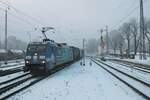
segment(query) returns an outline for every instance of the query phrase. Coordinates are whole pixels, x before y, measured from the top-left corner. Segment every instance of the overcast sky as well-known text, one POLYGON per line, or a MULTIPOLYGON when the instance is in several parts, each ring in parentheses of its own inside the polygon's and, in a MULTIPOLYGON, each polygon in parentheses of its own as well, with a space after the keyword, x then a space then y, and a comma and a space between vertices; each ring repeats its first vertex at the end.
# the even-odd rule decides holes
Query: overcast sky
MULTIPOLYGON (((11 5, 15 7, 18 11, 16 12, 14 9, 10 8, 8 15, 8 34, 10 35, 14 35, 25 41, 29 41, 29 37, 26 33, 30 33, 32 37, 32 39, 38 39, 41 34, 39 30, 41 29, 37 28, 36 32, 34 29, 36 27, 47 26, 51 26, 55 27, 56 31, 55 33, 47 32, 49 38, 50 38, 59 42, 66 42, 72 45, 77 45, 81 46, 82 38, 88 39, 90 38, 94 38, 98 39, 100 35, 98 32, 99 29, 104 28, 107 24, 110 30, 117 28, 119 26, 118 23, 119 21, 129 14, 130 14, 122 23, 128 21, 130 18, 135 17, 139 20, 139 8, 137 8, 133 13, 129 13, 133 11, 133 9, 139 6, 139 1, 141 0, 0 0, 10 4, 11 5), (116 28, 114 26, 117 24, 116 28)), ((0 10, 0 31, 1 41, 4 33, 4 11, 0 10)), ((150 16, 150 12, 149 8, 150 4, 150 0, 143 0, 145 1, 144 6, 144 10, 145 16, 149 18, 150 16)), ((7 7, 0 3, 0 8, 6 9, 5 8, 7 7)))

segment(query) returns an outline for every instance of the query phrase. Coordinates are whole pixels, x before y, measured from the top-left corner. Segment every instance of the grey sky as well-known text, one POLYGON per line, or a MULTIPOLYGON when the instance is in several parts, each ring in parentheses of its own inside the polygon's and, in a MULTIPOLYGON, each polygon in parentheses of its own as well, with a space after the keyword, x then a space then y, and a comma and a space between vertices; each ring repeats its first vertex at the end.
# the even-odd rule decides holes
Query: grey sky
MULTIPOLYGON (((31 18, 28 17, 23 14, 17 12, 17 14, 12 8, 8 11, 26 21, 22 21, 17 19, 13 16, 8 14, 8 18, 9 34, 13 35, 17 35, 21 39, 25 40, 29 39, 29 37, 26 32, 28 32, 32 34, 32 39, 38 38, 40 34, 39 30, 35 31, 34 32, 34 27, 38 27, 39 24, 42 24, 44 26, 54 26, 56 29, 56 34, 52 33, 48 35, 50 38, 60 42, 66 42, 70 44, 76 45, 80 45, 81 47, 81 39, 84 38, 99 38, 100 35, 98 34, 97 30, 101 28, 103 28, 107 25, 111 28, 118 28, 116 27, 112 27, 116 24, 125 16, 130 12, 137 6, 139 5, 139 0, 10 0, 2 0, 0 1, 8 2, 16 8, 30 16, 34 18, 39 21, 31 21, 31 18), (34 25, 27 24, 27 21, 33 24, 34 25)), ((145 2, 144 6, 145 15, 146 17, 150 17, 150 10, 148 10, 148 9, 150 5, 150 1, 148 0, 144 0, 145 2)), ((139 18, 139 9, 136 9, 133 14, 128 17, 124 22, 133 17, 139 18)), ((0 10, 0 26, 4 27, 4 12, 0 10)), ((0 36, 3 36, 3 30, 0 30, 0 36)), ((1 4, 0 3, 1 8, 5 8, 6 7, 1 4)))

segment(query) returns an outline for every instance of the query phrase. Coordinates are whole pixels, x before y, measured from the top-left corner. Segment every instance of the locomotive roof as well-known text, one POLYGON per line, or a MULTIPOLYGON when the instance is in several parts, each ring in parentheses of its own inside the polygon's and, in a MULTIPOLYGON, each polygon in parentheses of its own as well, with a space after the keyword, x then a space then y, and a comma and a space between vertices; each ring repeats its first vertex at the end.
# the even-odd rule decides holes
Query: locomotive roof
POLYGON ((43 41, 45 42, 41 41, 43 42, 34 42, 28 43, 32 45, 33 44, 44 44, 42 45, 47 44, 49 43, 54 45, 55 44, 57 43, 50 41, 43 41))
POLYGON ((37 45, 35 44, 39 45, 37 44, 43 44, 44 45, 50 43, 48 44, 53 45, 59 47, 67 47, 69 46, 65 43, 58 43, 50 41, 45 41, 43 42, 32 42, 28 44, 31 45, 37 45))

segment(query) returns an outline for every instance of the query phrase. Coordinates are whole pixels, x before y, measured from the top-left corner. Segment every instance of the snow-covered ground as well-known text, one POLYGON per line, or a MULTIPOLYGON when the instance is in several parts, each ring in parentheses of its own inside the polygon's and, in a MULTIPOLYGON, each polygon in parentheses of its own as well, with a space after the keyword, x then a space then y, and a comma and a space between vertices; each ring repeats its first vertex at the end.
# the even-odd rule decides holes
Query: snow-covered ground
POLYGON ((137 63, 142 64, 150 65, 150 57, 146 57, 148 58, 145 60, 141 60, 140 61, 139 56, 135 56, 135 59, 124 59, 124 60, 133 62, 137 63))
POLYGON ((86 59, 86 66, 80 66, 80 61, 73 64, 71 66, 64 69, 50 76, 42 81, 19 93, 8 99, 11 100, 143 100, 143 98, 137 94, 131 89, 127 86, 121 82, 105 71, 95 63, 92 63, 92 66, 89 65, 90 60, 88 59, 86 59))
POLYGON ((23 71, 22 72, 18 72, 13 74, 11 74, 4 76, 0 77, 0 83, 3 82, 7 81, 21 75, 25 74, 23 71))
POLYGON ((113 63, 109 61, 104 62, 112 66, 113 67, 118 69, 119 70, 132 76, 142 80, 148 83, 150 83, 150 73, 146 73, 135 69, 130 67, 128 67, 114 63, 113 63))
MULTIPOLYGON (((121 73, 107 66, 102 64, 104 66, 102 67, 108 68, 106 69, 113 73, 121 79, 123 80, 137 89, 143 93, 147 96, 149 96, 150 92, 150 88, 149 87, 144 85, 137 81, 132 79, 125 75, 124 75, 121 73)), ((131 74, 131 76, 133 75, 133 77, 138 77, 134 75, 136 74, 133 74, 132 74, 128 71, 122 70, 122 69, 118 67, 117 70, 118 68, 121 72, 121 70, 129 75, 131 74)), ((110 64, 110 66, 114 68, 116 64, 114 65, 115 64, 110 64)), ((147 77, 149 76, 148 74, 147 77)), ((147 79, 149 79, 148 77, 147 79)))
POLYGON ((139 64, 149 65, 150 67, 150 57, 148 56, 147 55, 147 59, 145 59, 141 60, 138 54, 137 56, 136 54, 135 59, 131 59, 123 58, 125 59, 120 59, 120 57, 108 56, 107 55, 106 59, 114 59, 121 60, 125 61, 132 62, 139 64))
POLYGON ((24 62, 24 60, 23 59, 20 59, 16 60, 12 60, 8 61, 8 64, 5 64, 5 61, 0 61, 0 68, 2 67, 6 67, 9 66, 7 67, 12 66, 18 64, 23 64, 24 62))
POLYGON ((25 66, 25 64, 23 63, 17 63, 19 64, 15 64, 11 66, 7 66, 6 68, 6 66, 1 68, 0 66, 0 69, 1 71, 10 70, 15 68, 19 68, 25 66))

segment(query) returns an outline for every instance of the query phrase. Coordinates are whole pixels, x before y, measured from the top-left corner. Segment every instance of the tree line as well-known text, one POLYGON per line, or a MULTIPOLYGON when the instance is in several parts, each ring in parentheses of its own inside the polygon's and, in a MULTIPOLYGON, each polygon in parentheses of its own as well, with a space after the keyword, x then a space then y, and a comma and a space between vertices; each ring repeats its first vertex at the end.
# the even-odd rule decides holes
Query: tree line
MULTIPOLYGON (((118 53, 118 50, 120 54, 121 52, 127 54, 127 58, 128 56, 129 58, 130 54, 134 54, 134 55, 138 54, 139 50, 140 42, 139 44, 140 36, 140 24, 136 18, 131 18, 129 21, 124 23, 120 25, 118 29, 111 30, 108 34, 108 37, 110 38, 106 38, 106 36, 104 36, 105 38, 105 44, 107 40, 106 39, 108 39, 108 44, 109 48, 108 46, 109 51, 111 51, 111 53, 116 54, 118 53)), ((144 27, 145 33, 145 44, 146 50, 145 52, 150 54, 150 19, 146 18, 145 17, 144 23, 145 23, 144 27)), ((87 40, 86 45, 86 49, 87 53, 97 53, 98 51, 98 49, 100 45, 100 36, 99 39, 91 39, 87 40)), ((105 48, 107 45, 106 43, 105 48)))
MULTIPOLYGON (((121 49, 126 52, 127 56, 129 56, 132 52, 135 56, 139 51, 140 33, 140 25, 136 18, 133 18, 131 19, 127 22, 123 23, 118 29, 112 30, 109 34, 109 41, 110 39, 109 44, 111 50, 112 48, 115 54, 116 52, 116 50, 120 50, 121 49)), ((145 36, 146 38, 145 39, 146 51, 145 52, 150 54, 150 19, 145 18, 145 26, 144 24, 145 36)))

